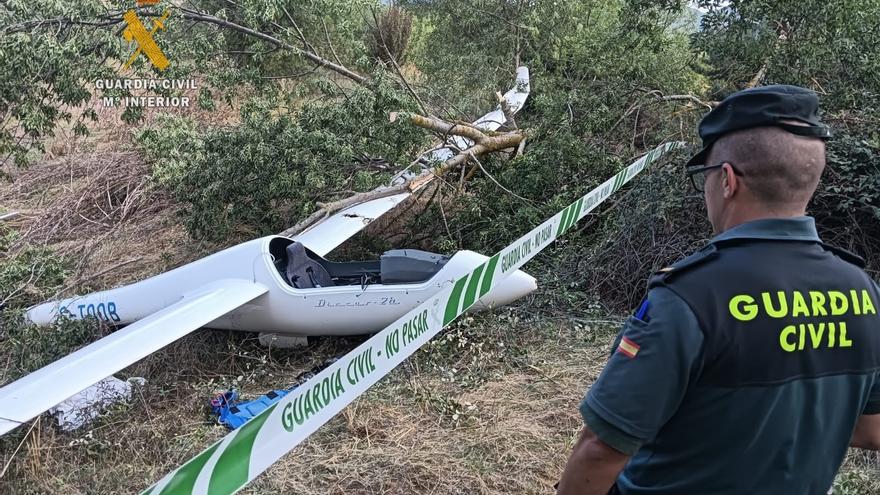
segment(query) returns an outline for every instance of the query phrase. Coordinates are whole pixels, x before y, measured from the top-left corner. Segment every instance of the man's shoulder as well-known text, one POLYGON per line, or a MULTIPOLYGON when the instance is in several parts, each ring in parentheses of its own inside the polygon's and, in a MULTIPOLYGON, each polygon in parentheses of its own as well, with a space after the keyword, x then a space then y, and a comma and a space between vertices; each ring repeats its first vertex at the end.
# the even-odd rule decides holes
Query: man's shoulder
POLYGON ((654 272, 649 282, 649 287, 651 288, 664 285, 680 275, 693 270, 710 262, 718 258, 718 248, 714 243, 710 243, 699 250, 669 265, 659 269, 654 272))
POLYGON ((857 272, 864 273, 865 262, 863 258, 845 249, 821 242, 785 241, 776 240, 772 241, 748 239, 726 239, 713 241, 697 251, 677 261, 654 272, 649 283, 649 287, 668 284, 684 275, 695 275, 699 277, 699 272, 706 272, 702 275, 715 277, 732 271, 739 271, 746 267, 755 268, 768 253, 775 252, 777 258, 784 258, 781 267, 778 259, 776 266, 768 266, 767 269, 794 269, 801 259, 814 258, 815 251, 801 251, 811 245, 813 250, 826 251, 830 255, 825 261, 836 265, 836 269, 855 275, 857 272), (704 270, 710 267, 714 269, 704 270))
POLYGON ((823 248, 841 260, 857 267, 860 269, 864 269, 866 265, 864 258, 852 252, 837 246, 824 243, 819 243, 823 248))

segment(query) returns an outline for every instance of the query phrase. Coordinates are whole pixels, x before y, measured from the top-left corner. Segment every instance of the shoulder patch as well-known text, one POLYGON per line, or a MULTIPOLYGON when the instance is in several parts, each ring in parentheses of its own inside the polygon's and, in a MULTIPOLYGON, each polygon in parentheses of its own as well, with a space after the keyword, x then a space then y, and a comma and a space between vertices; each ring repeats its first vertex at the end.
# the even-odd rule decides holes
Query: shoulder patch
POLYGON ((846 262, 853 264, 860 268, 864 268, 866 265, 864 258, 843 248, 823 243, 819 243, 823 248, 839 257, 846 262))
POLYGON ((637 355, 640 349, 640 346, 630 339, 623 336, 617 348, 617 352, 619 352, 631 359, 634 359, 637 355))

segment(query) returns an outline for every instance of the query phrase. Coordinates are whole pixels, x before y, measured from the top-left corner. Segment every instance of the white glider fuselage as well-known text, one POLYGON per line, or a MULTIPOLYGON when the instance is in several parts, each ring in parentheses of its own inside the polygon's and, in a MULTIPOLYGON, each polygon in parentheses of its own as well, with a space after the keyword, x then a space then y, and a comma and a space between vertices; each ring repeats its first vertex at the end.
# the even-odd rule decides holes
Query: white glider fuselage
MULTIPOLYGON (((240 244, 167 272, 136 283, 96 293, 41 304, 28 309, 27 318, 35 324, 48 324, 60 317, 76 319, 95 317, 123 328, 21 378, 0 388, 0 436, 10 431, 75 394, 201 327, 250 331, 297 336, 334 336, 376 333, 486 261, 488 257, 469 251, 460 251, 449 257, 410 250, 387 251, 378 261, 335 263, 321 258, 433 179, 432 164, 452 157, 451 148, 465 149, 473 143, 454 136, 448 146, 423 157, 421 173, 404 170, 391 181, 395 186, 412 180, 410 190, 352 205, 309 227, 294 238, 267 236, 240 244), (424 175, 427 180, 415 185, 418 175, 424 175)), ((473 309, 506 305, 536 290, 536 279, 518 270, 480 296, 473 309)), ((515 87, 503 95, 512 113, 523 107, 529 92, 529 73, 527 67, 518 67, 515 87)), ((500 106, 473 123, 488 132, 499 128, 506 119, 500 106)))
MULTIPOLYGON (((487 257, 471 251, 458 251, 429 279, 420 282, 387 284, 375 283, 307 288, 296 288, 287 282, 275 262, 279 243, 289 244, 291 240, 278 236, 267 236, 240 244, 162 274, 126 286, 35 306, 26 313, 31 321, 38 324, 46 324, 63 315, 75 319, 95 317, 117 325, 130 324, 159 311, 202 289, 206 285, 228 280, 248 281, 266 287, 268 291, 204 326, 211 328, 266 332, 304 336, 365 334, 379 330, 485 261, 487 257)), ((507 304, 528 294, 536 288, 535 278, 518 271, 482 297, 479 304, 479 309, 507 304)))

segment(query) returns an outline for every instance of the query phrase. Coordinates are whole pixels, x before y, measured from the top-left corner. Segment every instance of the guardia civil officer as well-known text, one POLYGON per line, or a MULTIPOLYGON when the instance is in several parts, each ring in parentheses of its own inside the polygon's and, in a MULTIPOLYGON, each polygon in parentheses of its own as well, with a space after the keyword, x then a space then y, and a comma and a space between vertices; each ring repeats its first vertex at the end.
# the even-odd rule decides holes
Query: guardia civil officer
POLYGON ((880 289, 862 270, 862 259, 821 242, 812 218, 804 214, 825 166, 825 141, 831 134, 818 118, 818 99, 814 92, 799 87, 778 85, 750 89, 733 94, 703 118, 698 130, 705 147, 688 162, 687 174, 697 190, 703 192, 710 222, 716 235, 706 247, 653 275, 642 308, 626 322, 607 366, 587 394, 580 408, 585 424, 558 485, 559 494, 680 494, 684 495, 741 494, 827 494, 849 445, 880 450, 880 289))

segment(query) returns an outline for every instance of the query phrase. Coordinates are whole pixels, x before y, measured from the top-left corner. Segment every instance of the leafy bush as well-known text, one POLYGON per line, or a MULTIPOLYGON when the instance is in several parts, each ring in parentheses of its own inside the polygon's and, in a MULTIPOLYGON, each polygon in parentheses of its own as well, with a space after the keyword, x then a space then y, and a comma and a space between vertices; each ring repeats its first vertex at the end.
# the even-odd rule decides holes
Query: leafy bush
POLYGON ((5 364, 0 373, 0 384, 10 381, 62 357, 98 335, 97 321, 83 321, 61 320, 52 325, 39 327, 25 323, 22 308, 41 302, 61 289, 70 268, 68 260, 58 256, 49 248, 22 244, 17 233, 10 229, 0 227, 0 300, 3 304, 0 314, 0 358, 5 364))
POLYGON ((24 307, 40 301, 60 289, 68 270, 68 264, 66 260, 55 255, 50 248, 30 245, 21 245, 18 232, 0 225, 0 307, 24 307))
POLYGON ((860 112, 876 112, 880 105, 880 31, 866 27, 880 25, 880 11, 875 0, 852 0, 833 2, 818 0, 762 0, 747 2, 721 2, 717 0, 700 0, 700 4, 709 9, 703 19, 703 29, 695 38, 695 48, 707 52, 717 88, 723 93, 740 88, 758 75, 763 66, 765 74, 757 82, 761 84, 783 83, 796 84, 813 88, 822 94, 826 111, 856 109, 860 112))
POLYGON ((35 24, 35 19, 49 19, 70 17, 74 8, 77 14, 86 17, 108 10, 102 2, 91 0, 76 3, 76 7, 53 1, 39 0, 28 2, 4 2, 0 12, 0 24, 5 32, 0 38, 0 65, 4 68, 0 83, 0 111, 4 115, 0 122, 0 179, 9 171, 4 166, 13 163, 23 166, 35 157, 31 150, 43 151, 45 142, 42 138, 53 136, 58 121, 70 123, 75 135, 87 134, 85 122, 97 120, 97 114, 91 107, 75 113, 72 109, 89 101, 91 94, 84 86, 84 82, 107 76, 113 72, 110 66, 101 62, 108 57, 119 56, 121 43, 114 42, 115 35, 111 32, 93 32, 88 36, 78 36, 76 32, 54 22, 52 29, 32 31, 24 28, 29 24, 40 25, 51 24, 45 21, 35 24))
POLYGON ((196 123, 192 119, 166 114, 162 114, 157 117, 156 122, 153 126, 141 130, 138 135, 138 139, 153 159, 152 173, 153 179, 159 186, 168 187, 174 187, 182 181, 184 176, 191 167, 205 163, 205 144, 204 137, 197 129, 196 123))
POLYGON ((169 188, 187 207, 182 213, 189 232, 198 239, 229 242, 280 231, 316 209, 316 203, 374 188, 390 177, 385 172, 360 163, 359 159, 380 157, 389 163, 387 169, 397 169, 405 165, 425 138, 424 132, 409 126, 388 124, 388 111, 413 109, 409 100, 380 77, 370 89, 360 87, 347 91, 328 85, 322 87, 328 99, 308 102, 298 111, 291 112, 266 99, 252 99, 241 111, 241 125, 198 133, 188 121, 181 119, 165 119, 161 126, 141 132, 139 139, 154 163, 154 174, 159 182, 169 188))
MULTIPOLYGON (((646 170, 616 202, 615 208, 599 216, 592 229, 574 241, 581 252, 564 253, 559 270, 578 274, 576 286, 598 297, 606 306, 617 311, 630 311, 644 294, 647 280, 653 271, 686 255, 705 244, 712 235, 702 195, 693 192, 685 179, 679 160, 671 159, 667 166, 646 170)), ((853 251, 866 258, 869 272, 876 277, 880 269, 880 146, 876 139, 854 135, 840 129, 828 144, 827 166, 818 190, 807 212, 816 218, 819 232, 824 241, 853 251)))
POLYGON ((836 135, 828 144, 828 163, 810 211, 817 219, 823 239, 827 242, 849 249, 866 258, 870 272, 880 275, 880 141, 876 135, 861 135, 838 129, 836 135))
POLYGON ((7 366, 0 373, 0 383, 7 383, 63 357, 84 345, 95 340, 103 335, 99 322, 95 319, 77 320, 61 319, 51 325, 39 326, 24 323, 21 311, 6 310, 0 314, 0 325, 3 329, 0 339, 0 354, 7 366))

